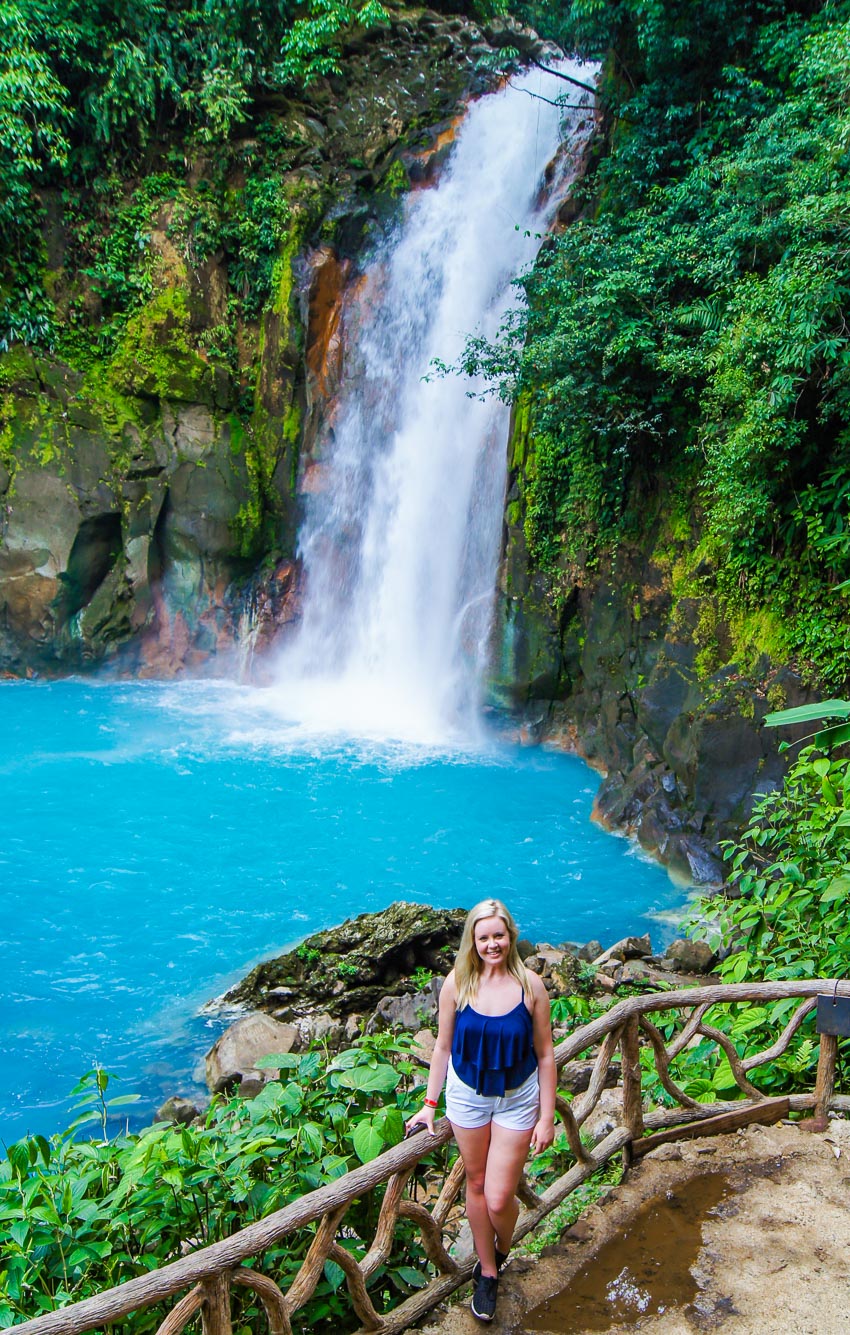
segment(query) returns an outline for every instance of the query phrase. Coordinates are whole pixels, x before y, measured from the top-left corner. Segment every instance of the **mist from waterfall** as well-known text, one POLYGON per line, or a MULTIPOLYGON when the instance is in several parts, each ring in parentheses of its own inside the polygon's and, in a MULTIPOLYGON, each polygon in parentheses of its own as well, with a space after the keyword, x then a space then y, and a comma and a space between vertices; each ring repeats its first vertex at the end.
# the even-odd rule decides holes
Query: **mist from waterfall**
MULTIPOLYGON (((455 362, 469 334, 495 335, 506 310, 517 301, 510 281, 532 261, 590 128, 590 111, 565 111, 554 103, 569 87, 571 103, 583 96, 554 74, 533 70, 470 105, 437 186, 409 193, 399 227, 373 249, 364 275, 345 305, 343 387, 318 452, 318 486, 309 494, 299 544, 306 589, 302 624, 279 658, 272 695, 280 715, 307 730, 437 744, 475 733, 489 656, 504 499, 509 408, 495 399, 474 397, 480 386, 459 375, 433 375, 433 361, 455 362)), ((560 69, 582 78, 582 67, 563 64, 560 69)))

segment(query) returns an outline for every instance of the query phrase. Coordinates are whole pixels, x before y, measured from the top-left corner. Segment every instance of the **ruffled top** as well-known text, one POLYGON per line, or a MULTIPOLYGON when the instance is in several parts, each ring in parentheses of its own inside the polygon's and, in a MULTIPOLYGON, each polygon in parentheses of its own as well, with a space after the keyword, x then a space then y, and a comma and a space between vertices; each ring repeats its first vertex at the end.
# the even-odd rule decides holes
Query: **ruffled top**
POLYGON ((509 1090, 517 1089, 538 1067, 533 1045, 533 1022, 522 993, 522 1000, 508 1013, 493 1016, 481 1014, 468 1004, 456 1014, 451 1054, 452 1065, 458 1077, 480 1095, 501 1097, 509 1090))

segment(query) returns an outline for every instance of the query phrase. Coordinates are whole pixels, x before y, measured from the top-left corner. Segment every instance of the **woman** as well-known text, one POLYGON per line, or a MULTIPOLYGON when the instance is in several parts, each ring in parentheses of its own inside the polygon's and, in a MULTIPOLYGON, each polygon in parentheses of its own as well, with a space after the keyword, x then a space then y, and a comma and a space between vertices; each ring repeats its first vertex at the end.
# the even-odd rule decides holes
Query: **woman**
POLYGON ((548 995, 539 977, 526 970, 517 952, 517 927, 508 909, 498 900, 488 899, 475 906, 467 916, 454 968, 445 980, 440 996, 438 1031, 423 1108, 408 1121, 408 1130, 423 1123, 432 1135, 439 1094, 446 1083, 446 1109, 466 1170, 466 1208, 478 1259, 471 1310, 482 1322, 494 1319, 499 1271, 507 1258, 519 1209, 516 1191, 529 1149, 539 1153, 553 1143, 556 1076, 548 995))

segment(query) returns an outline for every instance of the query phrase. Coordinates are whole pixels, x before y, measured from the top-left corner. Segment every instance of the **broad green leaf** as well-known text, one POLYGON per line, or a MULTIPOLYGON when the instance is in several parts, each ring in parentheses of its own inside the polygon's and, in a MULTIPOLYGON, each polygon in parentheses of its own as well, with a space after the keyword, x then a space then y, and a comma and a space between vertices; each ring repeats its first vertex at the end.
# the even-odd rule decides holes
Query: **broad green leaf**
POLYGON ((839 724, 816 733, 814 739, 815 745, 822 749, 828 749, 847 744, 850 740, 850 724, 839 724))
POLYGON ((301 1138, 303 1146, 307 1153, 317 1158, 322 1154, 323 1144, 323 1139, 321 1130, 314 1122, 305 1122, 300 1129, 301 1138))
POLYGON ((269 1069, 290 1070, 299 1066, 300 1058, 294 1053, 278 1053, 276 1054, 267 1054, 259 1058, 254 1062, 254 1066, 259 1069, 269 1069))
POLYGON ((393 1268, 393 1273, 407 1285, 414 1288, 423 1288, 428 1282, 427 1276, 409 1266, 401 1265, 393 1268))
POLYGON ((374 1092, 389 1093, 396 1089, 401 1079, 401 1074, 388 1064, 384 1064, 373 1067, 356 1067, 341 1074, 338 1082, 341 1087, 349 1088, 364 1092, 374 1092))
POLYGON ((334 1292, 339 1289, 345 1279, 345 1271, 335 1262, 327 1259, 324 1264, 323 1270, 325 1278, 334 1292))
POLYGON ((385 1144, 383 1137, 373 1125, 371 1119, 364 1119, 353 1128, 352 1140, 356 1154, 362 1163, 367 1163, 379 1155, 383 1149, 385 1144))
POLYGON ((400 1110, 396 1107, 389 1107, 378 1110, 374 1116, 373 1123, 387 1144, 392 1145, 400 1143, 404 1138, 404 1121, 400 1110))
POLYGON ((850 874, 843 874, 832 879, 823 892, 820 898, 820 903, 824 904, 832 902, 836 900, 846 898, 850 893, 850 874))
POLYGON ((770 727, 785 726, 831 718, 850 718, 850 701, 834 699, 769 713, 764 718, 765 725, 770 727))

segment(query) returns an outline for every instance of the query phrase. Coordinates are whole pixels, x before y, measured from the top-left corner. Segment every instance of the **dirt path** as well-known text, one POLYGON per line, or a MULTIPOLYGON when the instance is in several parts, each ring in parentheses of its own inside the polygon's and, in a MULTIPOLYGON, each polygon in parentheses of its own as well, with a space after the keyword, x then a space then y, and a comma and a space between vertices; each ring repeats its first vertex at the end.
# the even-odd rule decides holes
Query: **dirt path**
MULTIPOLYGON (((734 1335, 850 1335, 850 1122, 835 1121, 823 1136, 789 1124, 660 1148, 645 1158, 603 1204, 587 1212, 564 1241, 536 1258, 515 1258, 502 1278, 494 1335, 557 1331, 561 1335, 617 1334, 639 1331, 644 1335, 688 1335, 692 1332, 718 1331, 734 1335)), ((468 1312, 468 1289, 460 1302, 426 1327, 429 1335, 479 1335, 483 1328, 468 1312)))

